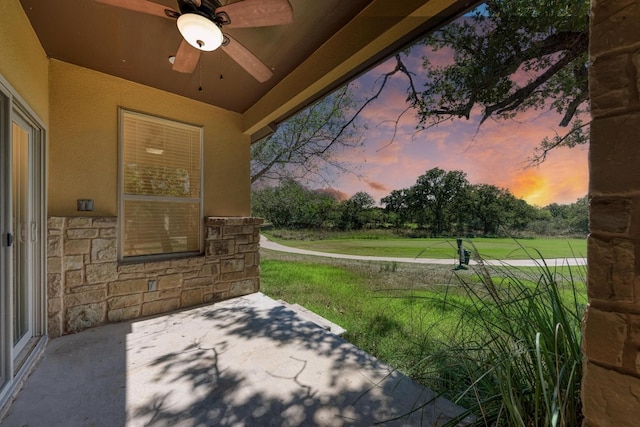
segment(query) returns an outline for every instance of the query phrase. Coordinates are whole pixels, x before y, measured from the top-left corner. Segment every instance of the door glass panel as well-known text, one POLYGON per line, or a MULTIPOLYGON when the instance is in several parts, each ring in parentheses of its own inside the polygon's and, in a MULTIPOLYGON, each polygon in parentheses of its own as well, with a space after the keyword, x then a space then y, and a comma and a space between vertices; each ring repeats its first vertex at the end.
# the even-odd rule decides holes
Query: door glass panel
POLYGON ((12 125, 12 211, 14 244, 13 253, 13 334, 14 356, 20 351, 31 337, 31 297, 30 280, 28 267, 29 263, 29 226, 30 222, 29 213, 30 182, 29 177, 29 143, 31 136, 30 130, 24 128, 14 121, 12 125))

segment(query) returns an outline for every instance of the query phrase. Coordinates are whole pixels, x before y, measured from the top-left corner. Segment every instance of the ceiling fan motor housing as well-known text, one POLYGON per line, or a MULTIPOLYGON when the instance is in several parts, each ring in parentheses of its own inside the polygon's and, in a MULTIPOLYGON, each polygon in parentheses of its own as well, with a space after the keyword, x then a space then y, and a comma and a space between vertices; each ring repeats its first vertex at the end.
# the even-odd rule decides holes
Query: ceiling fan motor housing
POLYGON ((220 6, 215 5, 213 1, 207 0, 200 0, 200 6, 198 7, 195 3, 190 0, 177 0, 179 8, 181 14, 185 14, 192 13, 200 15, 212 20, 215 15, 215 9, 220 6))
POLYGON ((222 6, 218 0, 200 0, 200 6, 193 0, 177 0, 181 14, 198 14, 214 22, 219 27, 230 24, 231 20, 226 12, 216 13, 216 9, 222 6))

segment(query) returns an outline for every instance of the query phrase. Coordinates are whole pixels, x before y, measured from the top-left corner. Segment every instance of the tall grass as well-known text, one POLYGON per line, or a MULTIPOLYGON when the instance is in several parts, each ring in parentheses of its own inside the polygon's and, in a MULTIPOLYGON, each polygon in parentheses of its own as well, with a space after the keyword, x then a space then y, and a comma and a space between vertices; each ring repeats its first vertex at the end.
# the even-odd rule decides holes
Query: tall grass
POLYGON ((469 280, 468 276, 460 278, 472 303, 459 308, 460 320, 451 340, 443 349, 428 356, 424 362, 426 377, 422 380, 447 395, 475 416, 478 425, 507 426, 580 426, 582 421, 580 391, 582 372, 581 336, 580 327, 586 297, 578 288, 583 288, 568 268, 569 275, 559 274, 560 270, 541 262, 534 274, 529 270, 525 275, 516 269, 500 269, 495 271, 482 263, 478 268, 477 280, 469 280))

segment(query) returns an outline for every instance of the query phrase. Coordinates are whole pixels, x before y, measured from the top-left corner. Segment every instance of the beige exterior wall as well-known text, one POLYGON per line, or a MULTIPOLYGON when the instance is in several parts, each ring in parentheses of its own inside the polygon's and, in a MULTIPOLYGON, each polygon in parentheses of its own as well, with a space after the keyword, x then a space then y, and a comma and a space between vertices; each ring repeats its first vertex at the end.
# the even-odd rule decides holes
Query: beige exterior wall
POLYGON ((640 32, 640 0, 593 0, 592 5, 590 52, 590 91, 592 114, 590 157, 591 233, 588 244, 588 289, 590 304, 585 318, 583 346, 585 357, 582 397, 584 406, 585 426, 637 426, 640 421, 640 32))
POLYGON ((250 217, 249 137, 241 132, 241 116, 209 105, 56 60, 51 60, 49 77, 51 122, 49 135, 48 248, 47 294, 48 298, 48 334, 53 337, 105 323, 161 313, 258 291, 259 287, 258 259, 259 221, 250 217), (118 124, 120 107, 131 110, 202 126, 204 130, 204 165, 203 170, 204 215, 205 255, 173 260, 130 264, 117 261, 118 187, 118 124), (94 200, 94 212, 76 212, 78 198, 94 200))
POLYGON ((50 66, 50 100, 51 122, 50 131, 48 208, 50 216, 117 216, 118 154, 118 107, 198 125, 204 127, 204 216, 248 216, 250 211, 249 138, 241 132, 241 115, 199 102, 52 59, 50 66), (76 212, 76 202, 78 198, 94 199, 94 212, 76 212))
POLYGON ((49 121, 48 60, 45 53, 28 20, 18 0, 1 0, 0 5, 0 73, 18 93, 29 106, 47 126, 49 121))

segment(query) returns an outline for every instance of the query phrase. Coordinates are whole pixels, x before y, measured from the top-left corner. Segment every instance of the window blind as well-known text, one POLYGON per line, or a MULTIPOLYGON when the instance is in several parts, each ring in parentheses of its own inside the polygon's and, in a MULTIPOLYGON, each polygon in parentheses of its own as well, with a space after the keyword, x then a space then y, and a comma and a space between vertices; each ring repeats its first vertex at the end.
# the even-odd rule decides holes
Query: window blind
POLYGON ((202 129, 194 126, 123 110, 121 123, 122 177, 121 181, 122 253, 124 257, 155 255, 201 251, 201 173, 202 129))

